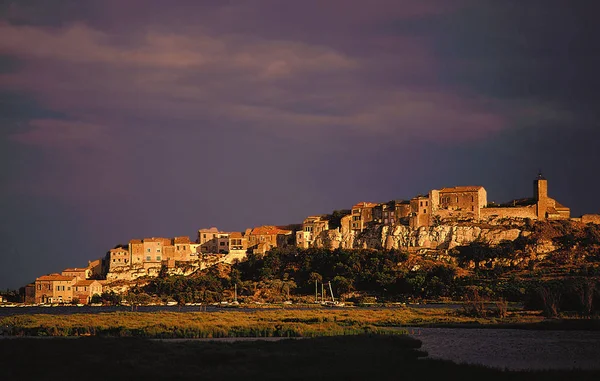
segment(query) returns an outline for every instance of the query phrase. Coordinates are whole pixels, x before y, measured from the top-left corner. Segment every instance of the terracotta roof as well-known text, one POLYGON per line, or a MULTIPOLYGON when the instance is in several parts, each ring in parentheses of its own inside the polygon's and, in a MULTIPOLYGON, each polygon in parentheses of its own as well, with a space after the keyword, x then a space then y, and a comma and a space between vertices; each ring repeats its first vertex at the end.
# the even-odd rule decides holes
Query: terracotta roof
POLYGON ((151 237, 149 238, 144 238, 143 241, 146 242, 160 242, 162 243, 166 241, 170 242, 171 241, 169 238, 159 237, 151 237))
POLYGON ((76 283, 75 286, 88 286, 95 282, 96 282, 100 283, 96 280, 81 280, 76 283))
POLYGON ((128 242, 131 244, 141 244, 142 242, 142 240, 138 239, 133 239, 128 242))
POLYGON ((68 269, 64 269, 63 272, 77 272, 89 270, 86 268, 66 268, 68 269))
POLYGON ((109 252, 128 252, 128 249, 120 248, 113 248, 115 249, 110 249, 109 252))
POLYGON ((243 234, 240 232, 231 232, 229 236, 231 238, 243 238, 243 234))
POLYGON ((440 193, 459 192, 471 192, 478 191, 484 187, 480 186, 458 186, 456 187, 446 187, 439 190, 440 193))
POLYGON ((208 229, 200 229, 197 231, 201 232, 212 233, 216 233, 220 232, 216 227, 212 227, 208 229))
POLYGON ((60 275, 60 274, 55 273, 53 274, 45 275, 38 278, 35 280, 46 281, 70 281, 76 278, 73 277, 60 275))
POLYGON ((175 244, 190 243, 190 239, 189 236, 181 236, 179 237, 174 237, 174 242, 175 244))
POLYGON ((360 202, 352 207, 352 209, 361 208, 367 208, 372 207, 370 208, 377 206, 378 204, 370 202, 360 202))
POLYGON ((265 226, 256 227, 252 230, 250 234, 253 235, 263 235, 282 234, 291 234, 292 231, 282 229, 276 226, 269 225, 265 225, 265 226))

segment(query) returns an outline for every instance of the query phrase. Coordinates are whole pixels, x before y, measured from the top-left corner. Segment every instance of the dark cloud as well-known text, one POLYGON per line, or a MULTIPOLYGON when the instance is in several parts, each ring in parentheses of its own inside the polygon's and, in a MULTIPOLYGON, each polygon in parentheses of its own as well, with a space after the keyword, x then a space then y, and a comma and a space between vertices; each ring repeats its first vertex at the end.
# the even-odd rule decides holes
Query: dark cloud
POLYGON ((551 180, 551 193, 578 213, 600 211, 589 190, 600 183, 589 175, 598 159, 593 144, 597 141, 598 57, 594 43, 599 37, 590 2, 442 1, 275 1, 102 1, 63 1, 50 5, 45 1, 6 1, 0 7, 0 127, 2 240, 11 244, 0 260, 0 287, 21 285, 38 275, 98 258, 113 245, 144 236, 194 235, 196 229, 213 225, 231 231, 261 224, 299 222, 307 215, 348 207, 356 202, 407 198, 440 186, 483 184, 494 201, 530 195, 531 180, 540 166, 551 180))

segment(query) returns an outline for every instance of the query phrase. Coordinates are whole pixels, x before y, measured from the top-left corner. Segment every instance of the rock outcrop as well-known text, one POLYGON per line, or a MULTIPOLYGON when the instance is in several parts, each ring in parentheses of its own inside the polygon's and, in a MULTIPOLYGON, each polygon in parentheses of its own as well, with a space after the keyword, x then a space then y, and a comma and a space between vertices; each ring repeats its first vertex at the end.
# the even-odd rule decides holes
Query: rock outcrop
POLYGON ((436 250, 448 250, 477 241, 485 242, 493 246, 505 240, 513 241, 522 236, 524 237, 531 234, 527 231, 513 227, 481 225, 447 224, 430 227, 423 227, 412 229, 405 225, 387 226, 373 224, 356 236, 353 232, 343 234, 336 230, 325 231, 319 235, 315 241, 315 246, 334 249, 341 248, 400 249, 412 251, 421 249, 436 250))

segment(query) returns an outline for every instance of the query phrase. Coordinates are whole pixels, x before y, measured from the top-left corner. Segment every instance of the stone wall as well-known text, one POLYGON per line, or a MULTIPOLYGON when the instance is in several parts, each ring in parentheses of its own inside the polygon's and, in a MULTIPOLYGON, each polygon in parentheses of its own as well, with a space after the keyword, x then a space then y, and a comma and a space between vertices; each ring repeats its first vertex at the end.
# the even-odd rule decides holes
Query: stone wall
POLYGON ((530 205, 532 206, 516 207, 494 207, 482 208, 480 212, 480 217, 482 221, 492 222, 495 220, 506 218, 518 218, 523 219, 528 218, 533 219, 537 219, 536 205, 530 205))
POLYGON ((600 224, 600 215, 598 214, 586 214, 581 217, 581 222, 584 223, 589 223, 600 224))

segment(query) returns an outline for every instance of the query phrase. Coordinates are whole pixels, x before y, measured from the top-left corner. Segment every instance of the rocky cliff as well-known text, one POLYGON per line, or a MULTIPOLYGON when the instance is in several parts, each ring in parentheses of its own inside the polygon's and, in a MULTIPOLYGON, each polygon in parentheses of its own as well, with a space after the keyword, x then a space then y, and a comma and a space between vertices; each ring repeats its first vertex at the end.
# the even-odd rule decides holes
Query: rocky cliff
POLYGON ((330 248, 360 248, 383 249, 403 249, 411 251, 416 251, 421 249, 434 250, 449 250, 459 246, 467 245, 475 241, 485 242, 491 245, 496 245, 505 240, 513 241, 520 237, 525 237, 532 233, 523 229, 514 227, 497 226, 470 224, 446 224, 430 227, 421 227, 417 229, 412 229, 405 225, 387 226, 373 224, 357 235, 351 232, 344 233, 334 230, 323 232, 315 242, 315 246, 330 248))

